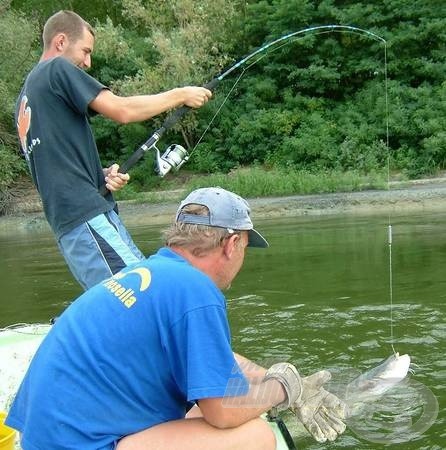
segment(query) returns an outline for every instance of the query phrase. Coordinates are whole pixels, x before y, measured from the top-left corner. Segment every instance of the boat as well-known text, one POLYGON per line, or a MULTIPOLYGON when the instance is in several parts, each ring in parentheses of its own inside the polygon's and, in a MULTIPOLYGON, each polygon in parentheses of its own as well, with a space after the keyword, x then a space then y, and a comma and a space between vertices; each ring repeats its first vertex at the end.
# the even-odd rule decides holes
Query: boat
MULTIPOLYGON (((22 324, 13 325, 0 329, 0 378, 1 382, 0 393, 0 411, 7 412, 12 404, 15 394, 24 376, 33 356, 44 338, 50 330, 52 325, 40 323, 34 324, 22 324)), ((276 450, 295 450, 295 446, 292 438, 283 420, 279 417, 271 417, 266 414, 261 417, 268 422, 275 435, 277 444, 276 450)), ((18 441, 18 437, 15 438, 15 450, 20 450, 20 446, 18 441)))

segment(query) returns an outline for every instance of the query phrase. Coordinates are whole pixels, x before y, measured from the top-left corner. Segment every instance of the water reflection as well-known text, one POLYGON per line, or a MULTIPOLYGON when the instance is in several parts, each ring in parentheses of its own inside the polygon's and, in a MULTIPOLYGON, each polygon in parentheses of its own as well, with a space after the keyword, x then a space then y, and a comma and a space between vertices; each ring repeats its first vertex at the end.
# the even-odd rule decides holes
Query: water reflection
MULTIPOLYGON (((333 370, 334 382, 348 382, 347 374, 360 373, 379 363, 392 353, 389 277, 388 217, 353 217, 320 216, 257 222, 256 227, 270 240, 270 249, 248 249, 244 267, 227 294, 234 349, 263 364, 286 360, 293 362, 305 374, 325 368, 333 370)), ((444 273, 446 258, 446 215, 392 216, 393 234, 392 256, 394 345, 397 352, 410 354, 416 366, 412 379, 428 387, 440 403, 440 412, 435 424, 422 435, 411 436, 413 440, 400 445, 406 449, 441 449, 446 441, 445 387, 446 371, 445 343, 446 331, 446 280, 444 273)), ((45 321, 58 314, 80 293, 80 289, 67 270, 50 234, 37 230, 20 235, 0 236, 2 291, 0 302, 0 326, 12 323, 45 321)), ((352 426, 336 443, 317 444, 305 434, 292 417, 286 417, 287 422, 299 448, 317 449, 326 448, 379 449, 386 445, 367 441, 362 432, 355 432, 352 426)), ((146 254, 151 253, 160 246, 159 227, 140 227, 131 228, 132 235, 146 254)), ((408 411, 399 405, 402 421, 407 419, 408 411)), ((357 431, 361 429, 361 424, 356 424, 357 431)), ((388 398, 395 400, 396 394, 388 398)))

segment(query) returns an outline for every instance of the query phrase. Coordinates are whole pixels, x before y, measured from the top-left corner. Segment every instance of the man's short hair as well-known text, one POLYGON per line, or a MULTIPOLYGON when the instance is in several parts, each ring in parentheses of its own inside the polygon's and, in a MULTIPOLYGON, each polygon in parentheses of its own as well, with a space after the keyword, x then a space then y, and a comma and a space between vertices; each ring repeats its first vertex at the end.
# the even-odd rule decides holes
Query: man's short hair
POLYGON ((94 37, 94 31, 90 24, 77 14, 75 12, 67 10, 61 10, 50 17, 45 23, 43 31, 42 38, 44 49, 49 49, 52 40, 58 33, 65 33, 70 41, 75 42, 83 36, 84 29, 87 29, 94 37))
MULTIPOLYGON (((228 229, 198 224, 192 224, 180 222, 174 222, 168 229, 164 231, 164 237, 167 246, 176 246, 186 248, 196 256, 200 256, 220 246, 224 239, 234 233, 229 232, 228 229)), ((206 206, 194 204, 187 204, 182 210, 184 213, 202 216, 209 216, 209 211, 206 206)))

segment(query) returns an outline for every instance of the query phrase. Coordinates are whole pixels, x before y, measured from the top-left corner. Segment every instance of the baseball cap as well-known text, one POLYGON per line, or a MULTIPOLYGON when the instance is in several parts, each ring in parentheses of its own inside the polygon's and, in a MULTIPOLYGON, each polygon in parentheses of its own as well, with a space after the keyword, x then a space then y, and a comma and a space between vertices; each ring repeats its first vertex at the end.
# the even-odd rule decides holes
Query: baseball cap
POLYGON ((254 228, 250 216, 250 210, 249 205, 246 200, 234 193, 218 187, 210 187, 197 189, 191 192, 181 203, 177 212, 175 221, 183 223, 205 225, 215 227, 225 228, 230 231, 235 230, 244 230, 248 231, 248 246, 265 248, 269 246, 267 240, 258 232, 254 228), (185 213, 181 211, 187 204, 196 204, 206 206, 209 210, 209 215, 205 216, 185 213))

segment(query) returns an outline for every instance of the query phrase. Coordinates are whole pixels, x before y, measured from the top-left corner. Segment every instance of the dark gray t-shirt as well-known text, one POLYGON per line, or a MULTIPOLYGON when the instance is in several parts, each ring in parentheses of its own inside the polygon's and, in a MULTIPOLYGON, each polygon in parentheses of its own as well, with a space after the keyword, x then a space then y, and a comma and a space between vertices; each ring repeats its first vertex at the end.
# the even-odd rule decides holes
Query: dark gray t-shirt
POLYGON ((28 76, 17 101, 16 112, 16 122, 22 150, 28 162, 34 182, 40 194, 47 219, 55 234, 59 237, 85 221, 114 208, 115 204, 111 194, 104 197, 97 191, 104 183, 104 177, 97 149, 88 119, 88 104, 106 87, 61 56, 37 64, 28 76))

